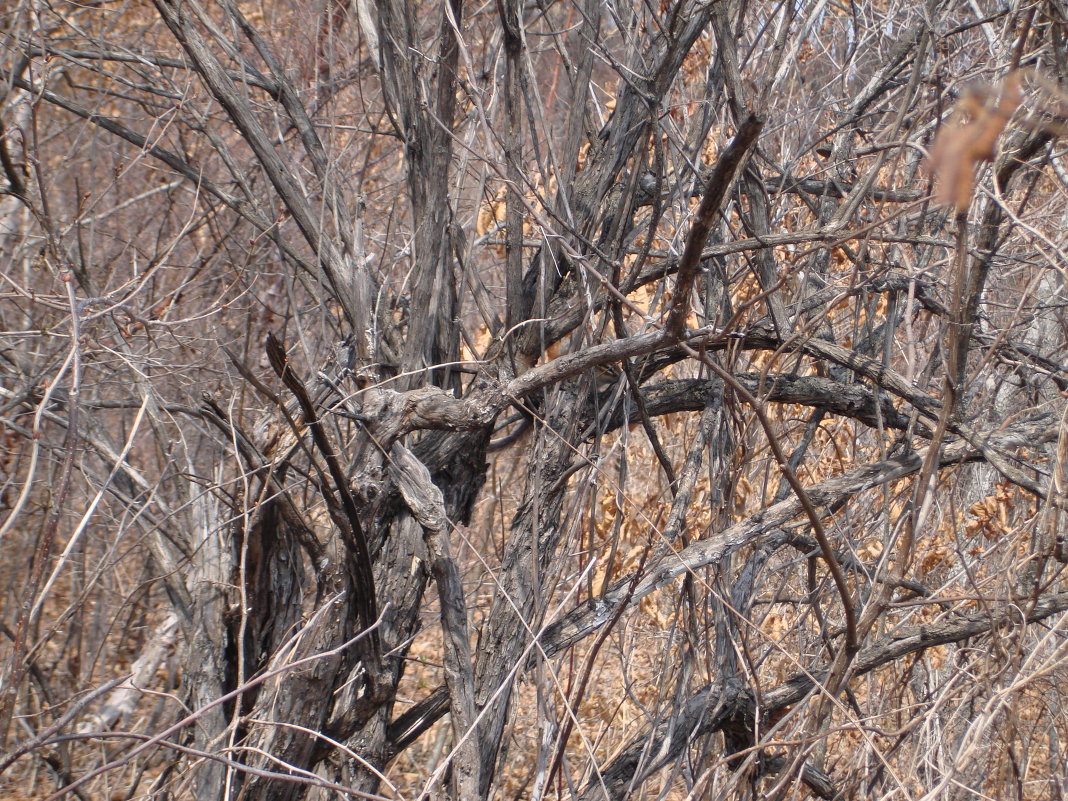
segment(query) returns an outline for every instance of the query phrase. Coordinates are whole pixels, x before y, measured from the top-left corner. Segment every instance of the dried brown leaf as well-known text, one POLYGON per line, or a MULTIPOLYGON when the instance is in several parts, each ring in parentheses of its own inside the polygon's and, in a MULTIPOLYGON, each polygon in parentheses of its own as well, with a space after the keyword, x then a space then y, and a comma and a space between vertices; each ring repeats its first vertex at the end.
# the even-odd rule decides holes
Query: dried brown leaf
POLYGON ((969 207, 974 190, 976 164, 993 160, 997 141, 1022 99, 1019 73, 1014 71, 1007 76, 995 103, 989 102, 992 93, 984 89, 974 89, 962 98, 948 121, 939 132, 932 147, 929 163, 936 180, 936 199, 939 203, 952 205, 960 213, 969 207))

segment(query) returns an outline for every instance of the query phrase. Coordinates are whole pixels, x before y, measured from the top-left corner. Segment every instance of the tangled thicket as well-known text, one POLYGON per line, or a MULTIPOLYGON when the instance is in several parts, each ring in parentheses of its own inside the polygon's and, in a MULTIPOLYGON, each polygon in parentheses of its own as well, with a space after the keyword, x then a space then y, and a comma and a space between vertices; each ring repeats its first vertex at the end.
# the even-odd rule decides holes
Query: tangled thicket
POLYGON ((424 0, 179 0, 16 3, 0 11, 0 781, 8 798, 284 799, 967 798, 1061 799, 1068 791, 1068 537, 1067 174, 1062 140, 1068 109, 1068 20, 1062 2, 767 2, 664 0, 660 3, 424 0))

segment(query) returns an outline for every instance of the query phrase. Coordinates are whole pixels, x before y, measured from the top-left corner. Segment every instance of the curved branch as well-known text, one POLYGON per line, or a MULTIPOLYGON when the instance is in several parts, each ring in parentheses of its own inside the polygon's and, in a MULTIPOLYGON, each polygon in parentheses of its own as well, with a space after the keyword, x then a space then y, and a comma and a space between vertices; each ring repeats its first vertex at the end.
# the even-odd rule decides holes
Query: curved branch
MULTIPOLYGON (((735 379, 750 392, 768 402, 809 406, 826 412, 851 418, 877 429, 880 423, 887 428, 903 430, 909 425, 909 417, 897 411, 887 397, 878 397, 863 384, 850 384, 816 376, 801 376, 794 374, 762 374, 748 372, 733 375, 735 379)), ((685 411, 701 411, 711 399, 723 396, 722 381, 706 379, 674 379, 643 388, 642 394, 649 416, 656 416, 685 411)), ((637 409, 619 404, 607 422, 609 429, 638 422, 637 409)))

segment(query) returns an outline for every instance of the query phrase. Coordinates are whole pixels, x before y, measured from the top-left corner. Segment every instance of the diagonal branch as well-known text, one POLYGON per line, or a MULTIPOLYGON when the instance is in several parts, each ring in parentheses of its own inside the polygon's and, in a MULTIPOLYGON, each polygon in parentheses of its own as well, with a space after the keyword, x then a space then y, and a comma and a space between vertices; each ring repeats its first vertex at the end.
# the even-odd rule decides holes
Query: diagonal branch
POLYGON ((728 146, 720 155, 709 176, 703 197, 691 227, 683 253, 679 260, 678 275, 674 296, 667 320, 667 330, 676 339, 682 338, 685 330, 685 322, 689 312, 689 299, 695 283, 703 249, 716 216, 737 171, 748 152, 756 142, 764 121, 751 114, 744 122, 728 146))
POLYGON ((336 454, 324 430, 306 387, 289 365, 285 348, 279 340, 269 333, 266 346, 268 358, 275 372, 298 401, 317 447, 327 464, 345 515, 344 519, 338 520, 340 529, 344 535, 353 554, 355 563, 357 604, 363 628, 369 631, 370 655, 374 661, 378 661, 379 641, 377 631, 371 628, 378 617, 373 568, 369 547, 359 517, 354 498, 336 454))

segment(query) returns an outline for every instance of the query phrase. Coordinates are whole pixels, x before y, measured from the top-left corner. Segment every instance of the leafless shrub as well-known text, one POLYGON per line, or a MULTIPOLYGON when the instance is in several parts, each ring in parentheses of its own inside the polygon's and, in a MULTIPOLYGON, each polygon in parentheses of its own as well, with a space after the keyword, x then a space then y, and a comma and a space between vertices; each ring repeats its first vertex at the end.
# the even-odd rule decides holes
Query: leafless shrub
POLYGON ((439 2, 126 0, 108 4, 16 2, 0 11, 0 425, 0 786, 5 797, 198 799, 475 798, 1064 798, 1068 429, 1064 269, 1068 189, 1063 150, 1068 23, 1059 4, 812 4, 439 2))

